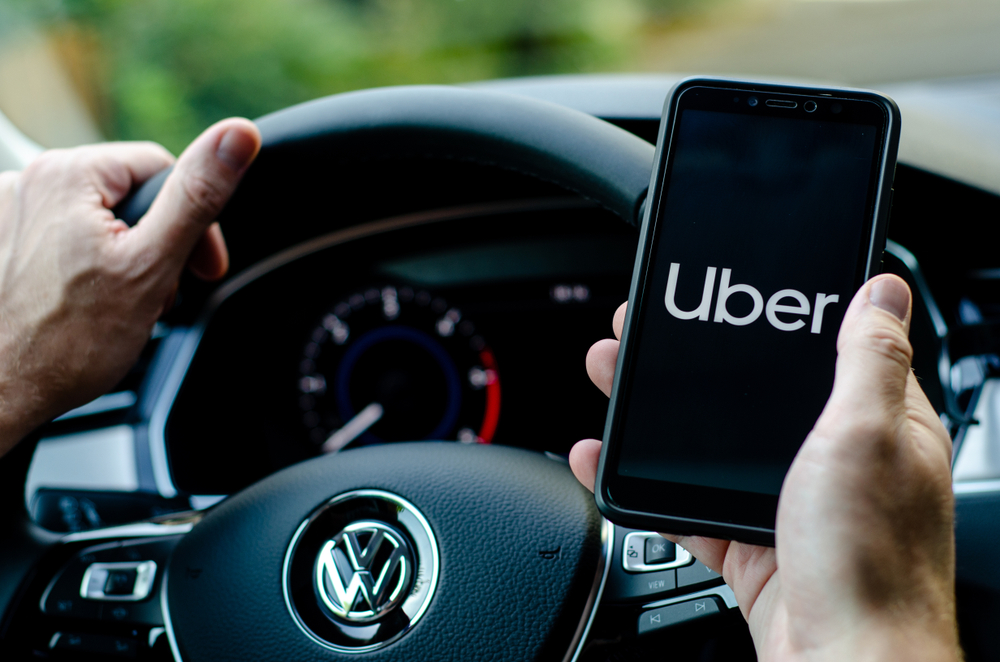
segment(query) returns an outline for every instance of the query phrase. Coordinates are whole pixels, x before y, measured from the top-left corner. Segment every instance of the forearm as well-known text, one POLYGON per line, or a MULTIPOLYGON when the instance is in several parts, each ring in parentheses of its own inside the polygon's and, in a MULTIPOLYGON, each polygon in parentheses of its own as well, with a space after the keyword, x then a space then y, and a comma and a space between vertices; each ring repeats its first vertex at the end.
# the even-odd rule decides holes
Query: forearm
POLYGON ((0 387, 0 457, 6 454, 23 438, 29 433, 32 428, 24 424, 23 416, 17 414, 24 411, 17 403, 19 399, 8 396, 9 390, 6 383, 0 387))
POLYGON ((10 316, 24 311, 12 311, 0 301, 0 456, 6 454, 22 439, 56 414, 55 390, 60 380, 58 376, 59 363, 46 367, 39 363, 36 351, 49 343, 8 323, 10 316))
POLYGON ((44 422, 45 415, 42 411, 42 397, 37 387, 19 376, 16 371, 16 363, 5 360, 11 358, 9 348, 0 347, 0 457, 6 454, 22 439, 44 422))

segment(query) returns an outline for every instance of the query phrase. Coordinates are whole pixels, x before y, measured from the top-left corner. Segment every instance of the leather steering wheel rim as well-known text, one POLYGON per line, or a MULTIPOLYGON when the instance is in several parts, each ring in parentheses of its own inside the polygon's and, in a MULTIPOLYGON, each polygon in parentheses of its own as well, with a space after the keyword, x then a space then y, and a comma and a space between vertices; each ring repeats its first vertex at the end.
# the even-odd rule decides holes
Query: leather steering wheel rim
MULTIPOLYGON (((343 164, 405 156, 467 162, 514 171, 564 188, 607 208, 633 226, 638 227, 655 151, 650 144, 600 119, 558 105, 516 96, 457 88, 429 86, 379 89, 333 96, 285 109, 256 120, 263 136, 263 147, 244 184, 258 172, 321 158, 343 164)), ((559 557, 569 566, 566 572, 531 571, 535 597, 547 595, 554 611, 545 628, 515 628, 521 637, 517 645, 477 651, 501 659, 546 659, 554 653, 551 643, 569 644, 565 623, 572 623, 577 635, 580 610, 587 611, 578 590, 551 591, 545 582, 569 580, 578 587, 586 578, 588 591, 596 562, 600 520, 589 494, 577 485, 566 467, 526 450, 429 447, 425 444, 403 444, 393 455, 386 449, 366 449, 350 454, 356 465, 369 458, 397 464, 391 477, 381 481, 372 477, 353 488, 385 487, 434 513, 432 501, 411 498, 415 486, 401 480, 406 464, 398 466, 398 457, 405 455, 414 467, 421 457, 437 457, 439 465, 450 467, 451 481, 465 474, 464 468, 477 466, 478 475, 486 476, 498 466, 521 467, 493 485, 497 494, 515 494, 506 504, 528 504, 533 493, 549 492, 543 503, 562 503, 562 510, 573 514, 561 528, 564 537, 547 535, 558 528, 558 516, 545 521, 544 510, 513 507, 505 523, 537 518, 544 528, 541 537, 519 528, 530 557, 540 559, 546 569, 559 557), (569 534, 578 526, 582 531, 574 538, 569 534)), ((170 568, 165 595, 182 593, 188 561, 216 569, 226 567, 226 557, 218 557, 212 538, 252 546, 255 517, 283 509, 273 498, 276 493, 295 494, 288 479, 310 474, 309 500, 300 502, 278 519, 286 529, 346 487, 323 487, 318 474, 331 468, 331 458, 317 458, 265 479, 218 507, 181 542, 170 568)), ((448 640, 436 634, 429 649, 424 635, 414 634, 369 656, 389 660, 405 648, 422 651, 437 650, 436 659, 467 659, 468 651, 448 650, 448 640)), ((170 171, 155 175, 115 210, 131 226, 147 211, 170 171)), ((195 643, 210 641, 187 625, 187 651, 225 656, 225 649, 195 643)), ((243 185, 233 198, 242 205, 262 194, 256 187, 243 185)), ((320 648, 299 650, 313 659, 339 659, 341 654, 320 648)), ((289 549, 284 530, 267 549, 269 554, 289 549)), ((423 630, 430 630, 435 612, 433 602, 423 630)), ((466 488, 465 504, 473 504, 476 496, 466 488)), ((198 571, 197 576, 212 578, 212 570, 198 571)), ((274 641, 273 653, 283 650, 282 642, 274 641)), ((484 510, 478 509, 475 521, 484 521, 484 510)), ((239 631, 251 633, 245 618, 239 631)), ((186 604, 194 611, 197 602, 187 599, 186 604)), ((234 556, 240 552, 230 544, 227 548, 234 556)), ((242 650, 242 660, 254 649, 242 650)))
MULTIPOLYGON (((431 159, 449 159, 493 166, 517 172, 558 185, 608 209, 633 226, 638 227, 652 168, 654 149, 649 143, 618 127, 587 114, 551 103, 507 94, 440 86, 414 86, 376 89, 331 96, 281 110, 255 120, 262 134, 262 150, 246 176, 251 178, 256 170, 281 164, 290 167, 320 155, 325 162, 351 163, 410 155, 431 159)), ((150 179, 116 210, 118 217, 133 226, 148 209, 169 173, 169 168, 150 179)), ((240 187, 233 198, 256 194, 248 187, 240 187)))
MULTIPOLYGON (((326 500, 353 489, 381 488, 417 504, 441 540, 441 587, 431 601, 425 620, 397 643, 352 655, 409 659, 493 656, 497 659, 537 659, 563 655, 589 613, 584 596, 598 568, 600 521, 591 496, 577 484, 566 467, 523 450, 398 443, 394 448, 370 448, 305 462, 261 481, 224 503, 182 541, 172 559, 165 593, 175 614, 171 640, 185 659, 216 659, 230 651, 242 658, 255 654, 276 660, 282 650, 294 650, 300 659, 337 659, 346 654, 305 625, 285 588, 285 615, 277 601, 275 562, 280 553, 294 560, 298 535, 288 537, 326 500), (479 588, 490 583, 490 572, 498 572, 497 585, 537 605, 545 613, 528 619, 509 614, 479 588), (462 546, 472 529, 474 541, 503 551, 503 560, 462 546), (217 617, 221 602, 202 598, 224 592, 238 604, 227 617, 217 617), (495 636, 483 636, 463 613, 463 604, 481 608, 479 622, 495 636), (229 625, 244 636, 216 636, 206 624, 229 625), (250 547, 269 562, 258 570, 241 550, 250 547), (427 485, 435 481, 450 501, 445 509, 427 485), (252 614, 267 615, 254 633, 252 614), (253 543, 259 531, 267 531, 267 543, 253 543), (188 567, 204 570, 192 580, 188 567), (512 470, 489 475, 504 464, 512 470), (494 503, 501 506, 487 525, 494 503)), ((394 88, 339 95, 283 110, 258 120, 264 143, 254 168, 271 168, 321 158, 347 162, 407 156, 465 161, 516 171, 561 186, 605 207, 636 226, 649 181, 653 150, 650 144, 600 119, 555 105, 508 95, 441 87, 394 88)), ((139 219, 163 181, 163 174, 146 185, 123 209, 127 222, 139 219)), ((315 549, 300 564, 312 567, 315 549)), ((315 600, 307 589, 301 590, 306 604, 315 600)), ((335 535, 335 527, 319 536, 321 541, 335 535)))

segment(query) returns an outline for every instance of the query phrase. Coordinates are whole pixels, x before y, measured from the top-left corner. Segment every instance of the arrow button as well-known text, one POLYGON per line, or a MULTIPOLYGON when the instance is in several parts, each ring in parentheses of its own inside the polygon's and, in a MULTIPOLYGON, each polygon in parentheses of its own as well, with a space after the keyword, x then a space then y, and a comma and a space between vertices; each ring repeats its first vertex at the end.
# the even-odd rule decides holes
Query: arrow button
POLYGON ((713 597, 707 597, 676 603, 644 612, 639 618, 638 627, 638 634, 642 634, 710 615, 720 613, 719 601, 713 597))
POLYGON ((721 583, 721 576, 696 560, 693 564, 677 569, 677 580, 678 588, 693 586, 708 583, 721 583))

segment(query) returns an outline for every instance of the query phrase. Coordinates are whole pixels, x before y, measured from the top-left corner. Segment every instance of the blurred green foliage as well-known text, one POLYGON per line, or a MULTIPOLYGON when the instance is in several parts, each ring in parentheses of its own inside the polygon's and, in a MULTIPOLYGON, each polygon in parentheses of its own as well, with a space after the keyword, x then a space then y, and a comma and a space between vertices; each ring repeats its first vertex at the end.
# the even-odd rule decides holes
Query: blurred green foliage
POLYGON ((448 83, 524 75, 607 70, 628 65, 644 30, 692 7, 696 0, 5 0, 55 35, 76 44, 69 54, 92 63, 87 80, 91 104, 108 138, 158 140, 176 153, 209 123, 232 114, 254 117, 308 99, 353 89, 407 83, 448 83))

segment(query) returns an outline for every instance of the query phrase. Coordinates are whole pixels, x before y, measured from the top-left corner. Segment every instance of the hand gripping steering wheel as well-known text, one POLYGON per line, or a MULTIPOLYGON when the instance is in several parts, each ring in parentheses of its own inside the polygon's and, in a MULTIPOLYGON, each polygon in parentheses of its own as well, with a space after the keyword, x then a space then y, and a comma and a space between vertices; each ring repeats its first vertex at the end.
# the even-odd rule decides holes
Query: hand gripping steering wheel
MULTIPOLYGON (((522 449, 459 444, 395 443, 316 458, 283 470, 234 495, 209 512, 178 544, 166 568, 162 600, 173 654, 186 662, 233 660, 476 660, 573 660, 591 617, 603 575, 610 532, 594 506, 593 496, 577 483, 565 464, 522 449)), ((408 87, 350 93, 302 104, 259 119, 264 147, 227 209, 251 209, 278 194, 267 184, 276 173, 400 157, 467 162, 519 172, 580 194, 636 226, 649 181, 654 149, 647 142, 594 117, 553 104, 508 95, 442 87, 408 87)), ((161 172, 118 211, 121 217, 132 223, 146 211, 167 174, 161 172)), ((232 246, 240 233, 265 231, 246 222, 226 225, 226 212, 220 217, 232 246)))

